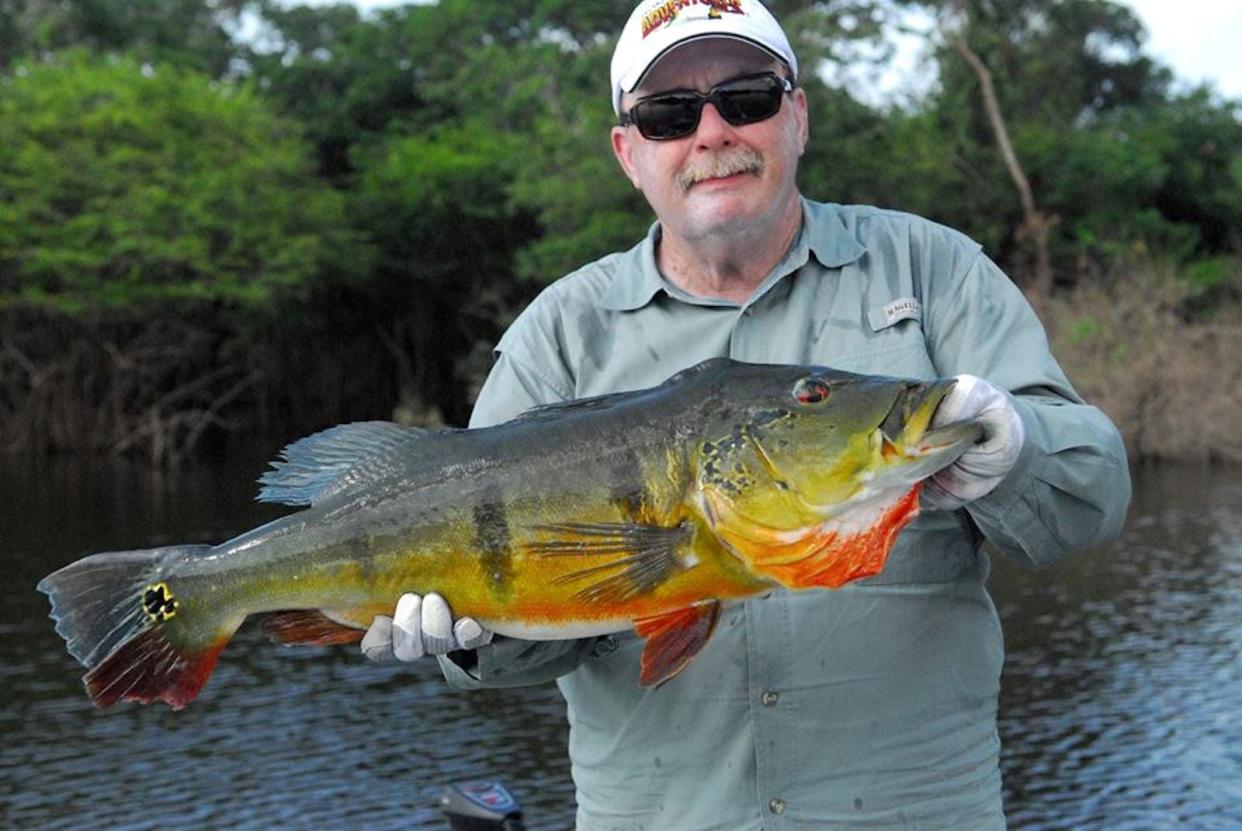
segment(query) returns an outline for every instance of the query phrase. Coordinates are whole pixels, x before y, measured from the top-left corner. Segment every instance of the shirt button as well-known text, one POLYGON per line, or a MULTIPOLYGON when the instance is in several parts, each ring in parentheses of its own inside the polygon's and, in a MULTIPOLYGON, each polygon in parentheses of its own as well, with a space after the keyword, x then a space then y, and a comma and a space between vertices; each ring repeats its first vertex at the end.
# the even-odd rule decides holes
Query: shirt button
POLYGON ((761 701, 764 706, 774 706, 779 700, 779 692, 769 690, 762 693, 761 701))
POLYGON ((785 802, 780 799, 772 799, 769 803, 769 809, 772 814, 779 815, 783 814, 785 809, 785 802))

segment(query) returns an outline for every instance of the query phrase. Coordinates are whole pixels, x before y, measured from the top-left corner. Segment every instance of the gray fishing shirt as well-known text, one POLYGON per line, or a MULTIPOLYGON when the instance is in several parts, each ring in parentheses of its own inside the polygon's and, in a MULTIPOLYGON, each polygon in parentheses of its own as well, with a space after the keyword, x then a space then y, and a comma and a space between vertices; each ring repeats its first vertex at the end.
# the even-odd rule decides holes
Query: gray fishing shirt
POLYGON ((745 304, 688 295, 664 279, 655 262, 659 225, 635 248, 594 262, 548 287, 506 331, 473 414, 472 426, 494 425, 538 404, 653 386, 703 359, 724 356, 748 362, 821 364, 846 371, 927 379, 970 372, 1013 392, 1028 439, 1014 470, 994 492, 956 512, 923 513, 900 534, 884 573, 835 591, 786 592, 726 605, 713 638, 681 674, 656 690, 637 685, 642 644, 633 634, 579 641, 532 642, 500 638, 477 652, 477 662, 440 660, 449 683, 465 688, 515 686, 555 679, 567 702, 579 829, 955 829, 1003 829, 996 716, 1003 647, 998 615, 984 586, 989 566, 981 542, 1026 564, 1042 565, 1117 536, 1129 502, 1130 484, 1122 441, 1108 418, 1079 399, 1051 354, 1042 327, 1019 291, 973 241, 951 230, 906 213, 803 201, 804 225, 792 248, 745 304))

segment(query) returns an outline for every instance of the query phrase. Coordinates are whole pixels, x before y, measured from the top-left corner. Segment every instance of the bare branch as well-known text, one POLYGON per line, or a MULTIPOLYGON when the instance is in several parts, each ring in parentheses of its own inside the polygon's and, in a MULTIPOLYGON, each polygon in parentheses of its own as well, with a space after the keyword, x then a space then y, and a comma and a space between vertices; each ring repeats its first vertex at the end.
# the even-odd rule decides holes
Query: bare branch
POLYGON ((1019 196, 1025 222, 1018 232, 1019 240, 1027 242, 1035 252, 1035 291, 1045 298, 1051 293, 1053 278, 1049 248, 1049 236, 1058 221, 1057 217, 1043 214, 1037 207, 1029 181, 1013 148, 995 89, 992 73, 981 58, 970 46, 967 40, 969 13, 964 0, 954 0, 953 11, 957 20, 955 26, 945 25, 943 31, 947 43, 976 75, 979 81, 986 114, 999 150, 1019 196))

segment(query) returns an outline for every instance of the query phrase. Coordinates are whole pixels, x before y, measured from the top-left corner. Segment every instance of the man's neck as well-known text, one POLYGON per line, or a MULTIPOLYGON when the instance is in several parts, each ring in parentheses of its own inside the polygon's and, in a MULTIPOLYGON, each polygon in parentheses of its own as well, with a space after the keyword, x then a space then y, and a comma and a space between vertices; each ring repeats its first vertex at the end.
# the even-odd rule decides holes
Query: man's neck
POLYGON ((657 263, 665 277, 687 293, 698 296, 717 298, 743 304, 747 301, 786 254, 796 239, 803 222, 800 199, 772 225, 722 236, 688 240, 669 233, 663 228, 656 256, 657 263))

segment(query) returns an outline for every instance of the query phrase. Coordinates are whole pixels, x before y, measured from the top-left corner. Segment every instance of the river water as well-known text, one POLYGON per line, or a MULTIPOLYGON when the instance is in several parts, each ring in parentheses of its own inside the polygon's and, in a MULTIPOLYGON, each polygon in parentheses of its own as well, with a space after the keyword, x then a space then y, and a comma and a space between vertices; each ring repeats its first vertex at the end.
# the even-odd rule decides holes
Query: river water
MULTIPOLYGON (((217 541, 280 514, 251 500, 264 459, 235 459, 158 480, 129 463, 0 459, 0 828, 315 828, 440 829, 436 798, 444 782, 498 777, 519 797, 532 830, 570 828, 573 796, 564 750, 567 733, 560 699, 553 687, 462 695, 446 689, 434 667, 375 665, 360 658, 355 648, 279 649, 245 627, 225 653, 203 696, 184 711, 128 705, 99 712, 90 704, 34 585, 44 574, 91 551, 217 541)), ((1000 703, 1006 810, 1014 829, 1242 829, 1242 469, 1164 468, 1138 471, 1134 504, 1122 542, 1035 573, 996 560, 991 585, 1005 628, 1008 651, 1000 703)))

